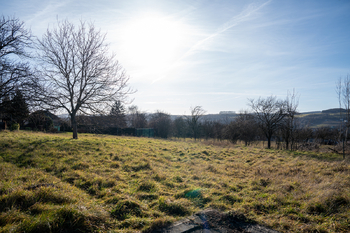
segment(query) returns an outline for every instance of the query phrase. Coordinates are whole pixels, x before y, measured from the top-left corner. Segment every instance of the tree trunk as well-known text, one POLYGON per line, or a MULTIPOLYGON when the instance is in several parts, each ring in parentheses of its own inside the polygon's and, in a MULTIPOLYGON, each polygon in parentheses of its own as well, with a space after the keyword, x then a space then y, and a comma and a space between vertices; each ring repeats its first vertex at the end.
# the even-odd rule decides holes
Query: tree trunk
POLYGON ((71 117, 71 122, 73 130, 73 139, 78 139, 77 128, 77 126, 75 114, 72 114, 71 117))
POLYGON ((268 136, 268 149, 272 148, 271 147, 271 136, 268 136))

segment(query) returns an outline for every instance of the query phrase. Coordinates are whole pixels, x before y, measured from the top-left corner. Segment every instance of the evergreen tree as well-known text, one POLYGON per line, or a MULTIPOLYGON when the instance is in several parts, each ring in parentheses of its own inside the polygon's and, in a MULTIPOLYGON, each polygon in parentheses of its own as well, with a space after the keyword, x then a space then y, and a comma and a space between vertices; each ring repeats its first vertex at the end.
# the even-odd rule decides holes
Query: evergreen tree
POLYGON ((119 115, 125 116, 125 108, 120 100, 117 100, 112 107, 110 113, 110 115, 117 116, 121 116, 119 115))
POLYGON ((10 114, 12 119, 11 119, 14 123, 18 123, 23 126, 24 120, 28 118, 29 116, 29 111, 28 106, 25 99, 20 90, 16 90, 15 94, 11 101, 11 103, 10 114))
POLYGON ((120 100, 116 100, 114 104, 111 109, 110 114, 109 114, 112 121, 112 125, 114 125, 118 127, 122 128, 126 126, 126 119, 125 108, 121 101, 120 100))

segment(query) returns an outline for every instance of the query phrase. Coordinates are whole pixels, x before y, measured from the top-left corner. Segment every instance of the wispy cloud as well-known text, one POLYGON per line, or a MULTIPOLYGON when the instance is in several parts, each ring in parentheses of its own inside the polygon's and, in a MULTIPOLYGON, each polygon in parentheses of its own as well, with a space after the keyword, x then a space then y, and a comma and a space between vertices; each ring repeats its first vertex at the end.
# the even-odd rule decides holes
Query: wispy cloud
MULTIPOLYGON (((152 84, 166 77, 168 72, 183 65, 188 63, 184 63, 183 60, 191 55, 195 52, 200 50, 204 50, 208 49, 208 41, 218 36, 219 35, 224 33, 231 28, 240 24, 241 23, 252 19, 257 12, 264 7, 269 4, 272 0, 268 0, 262 4, 252 3, 247 6, 242 12, 234 16, 226 22, 219 26, 216 31, 208 36, 201 40, 196 43, 167 69, 157 78, 152 81, 152 84)), ((186 10, 192 11, 195 7, 191 7, 186 10)), ((201 63, 198 60, 197 63, 201 63)))
POLYGON ((48 1, 44 8, 35 12, 35 13, 31 15, 31 17, 27 22, 28 24, 32 24, 32 22, 37 21, 42 18, 45 17, 50 16, 50 18, 54 15, 58 16, 57 12, 59 12, 58 9, 66 5, 67 3, 67 1, 62 1, 58 2, 48 1))
POLYGON ((250 4, 239 14, 235 16, 234 16, 229 20, 220 26, 215 32, 203 39, 199 41, 188 50, 180 59, 181 60, 190 55, 197 50, 201 50, 205 47, 205 43, 215 37, 216 37, 221 34, 233 27, 236 26, 241 23, 247 21, 251 19, 253 15, 265 6, 269 4, 272 0, 270 0, 266 2, 260 5, 259 5, 255 3, 250 4))

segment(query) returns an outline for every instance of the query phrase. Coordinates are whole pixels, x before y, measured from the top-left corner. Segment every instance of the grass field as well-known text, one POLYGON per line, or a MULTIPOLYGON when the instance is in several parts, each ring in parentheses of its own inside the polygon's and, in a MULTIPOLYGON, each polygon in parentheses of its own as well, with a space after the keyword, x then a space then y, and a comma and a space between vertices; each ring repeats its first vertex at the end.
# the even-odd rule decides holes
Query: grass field
POLYGON ((71 134, 49 134, 26 132, 15 132, 1 131, 0 139, 0 232, 61 232, 65 230, 87 232, 125 232, 146 231, 158 226, 166 225, 205 208, 213 208, 225 211, 234 211, 244 214, 248 219, 282 232, 350 232, 350 166, 348 161, 341 161, 342 155, 309 152, 270 150, 259 147, 249 147, 217 143, 152 139, 80 134, 78 140, 71 139, 71 134))

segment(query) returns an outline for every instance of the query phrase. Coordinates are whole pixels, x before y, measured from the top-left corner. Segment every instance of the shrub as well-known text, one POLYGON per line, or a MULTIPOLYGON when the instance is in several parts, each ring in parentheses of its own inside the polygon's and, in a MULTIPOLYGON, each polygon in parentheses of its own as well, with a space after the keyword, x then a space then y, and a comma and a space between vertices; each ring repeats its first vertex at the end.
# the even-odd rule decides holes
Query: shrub
POLYGON ((16 123, 13 123, 10 128, 11 131, 18 131, 20 128, 20 124, 16 123))

